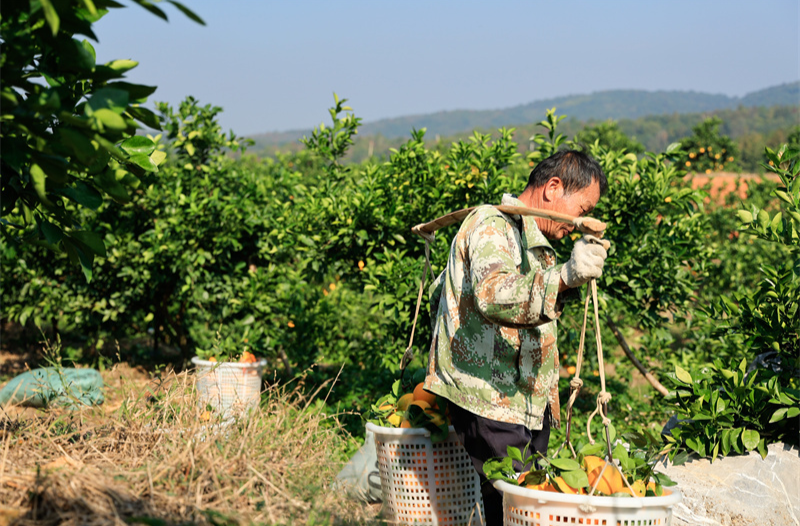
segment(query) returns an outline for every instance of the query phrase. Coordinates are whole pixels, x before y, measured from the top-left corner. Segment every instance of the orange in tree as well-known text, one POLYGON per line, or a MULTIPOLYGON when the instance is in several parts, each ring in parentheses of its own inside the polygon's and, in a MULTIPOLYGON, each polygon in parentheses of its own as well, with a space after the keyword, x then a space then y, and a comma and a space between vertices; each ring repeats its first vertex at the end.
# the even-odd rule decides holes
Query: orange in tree
POLYGON ((413 395, 415 401, 424 401, 431 405, 435 403, 436 399, 436 395, 428 392, 423 389, 424 383, 420 382, 414 389, 413 395))
POLYGON ((255 363, 257 360, 255 356, 251 353, 247 351, 244 351, 239 361, 241 363, 255 363))

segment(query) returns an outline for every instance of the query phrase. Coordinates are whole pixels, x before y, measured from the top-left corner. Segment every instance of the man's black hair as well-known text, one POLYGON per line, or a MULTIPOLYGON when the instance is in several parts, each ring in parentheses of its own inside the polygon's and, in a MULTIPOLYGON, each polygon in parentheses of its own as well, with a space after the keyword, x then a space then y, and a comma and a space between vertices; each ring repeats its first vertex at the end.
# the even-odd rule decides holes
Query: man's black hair
POLYGON ((569 149, 559 151, 538 163, 531 172, 526 188, 538 188, 544 185, 553 177, 560 177, 567 195, 583 189, 591 185, 593 180, 598 181, 600 188, 600 194, 604 195, 607 191, 608 185, 606 176, 598 162, 584 151, 577 149, 569 149))

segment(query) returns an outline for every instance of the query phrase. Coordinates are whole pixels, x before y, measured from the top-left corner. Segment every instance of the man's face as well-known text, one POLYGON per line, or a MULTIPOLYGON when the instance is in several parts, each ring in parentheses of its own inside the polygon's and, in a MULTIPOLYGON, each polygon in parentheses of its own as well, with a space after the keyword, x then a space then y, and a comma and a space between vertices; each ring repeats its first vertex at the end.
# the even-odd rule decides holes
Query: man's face
MULTIPOLYGON (((544 189, 548 194, 547 205, 548 209, 573 216, 583 216, 588 214, 593 210, 600 198, 600 187, 598 182, 594 181, 587 187, 569 194, 565 194, 560 179, 554 178, 549 181, 549 187, 544 189)), ((542 232, 548 239, 559 240, 568 235, 574 230, 574 226, 563 223, 548 220, 539 225, 542 232)))

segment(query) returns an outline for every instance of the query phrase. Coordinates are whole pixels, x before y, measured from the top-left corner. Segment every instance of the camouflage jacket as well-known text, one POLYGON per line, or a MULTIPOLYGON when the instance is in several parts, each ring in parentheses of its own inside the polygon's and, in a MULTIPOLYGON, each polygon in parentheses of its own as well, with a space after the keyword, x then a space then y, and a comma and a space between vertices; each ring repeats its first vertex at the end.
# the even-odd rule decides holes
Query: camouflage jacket
MULTIPOLYGON (((425 388, 480 416, 499 421, 523 425, 534 430, 542 428, 545 409, 550 404, 553 427, 558 427, 560 419, 558 392, 559 355, 556 336, 557 322, 564 300, 577 296, 577 291, 558 292, 561 266, 556 264, 555 252, 532 217, 509 216, 489 205, 478 207, 465 219, 452 242, 447 266, 431 287, 432 302, 438 303, 425 388)), ((508 194, 503 197, 502 205, 525 206, 519 200, 508 194)))

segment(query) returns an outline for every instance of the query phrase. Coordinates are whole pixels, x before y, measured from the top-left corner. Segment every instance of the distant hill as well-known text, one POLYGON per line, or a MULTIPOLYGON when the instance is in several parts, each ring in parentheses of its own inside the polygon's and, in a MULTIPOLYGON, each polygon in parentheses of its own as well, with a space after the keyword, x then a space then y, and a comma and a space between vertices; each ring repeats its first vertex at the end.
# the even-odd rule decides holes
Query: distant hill
MULTIPOLYGON (((493 129, 520 125, 542 120, 547 109, 554 107, 558 108, 558 113, 580 121, 615 119, 635 119, 643 116, 710 112, 723 109, 745 107, 800 106, 800 81, 767 88, 738 97, 689 91, 610 90, 581 95, 571 95, 537 101, 505 109, 491 110, 457 110, 385 119, 363 124, 359 130, 359 136, 380 135, 387 138, 407 136, 412 128, 427 128, 429 136, 449 136, 475 129, 493 129)), ((295 130, 260 134, 251 136, 256 142, 256 148, 293 142, 305 135, 309 135, 311 130, 295 130)))

